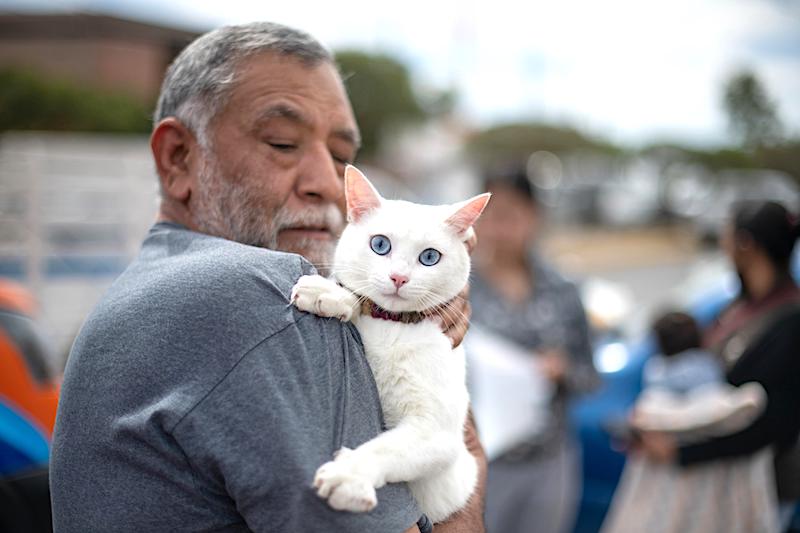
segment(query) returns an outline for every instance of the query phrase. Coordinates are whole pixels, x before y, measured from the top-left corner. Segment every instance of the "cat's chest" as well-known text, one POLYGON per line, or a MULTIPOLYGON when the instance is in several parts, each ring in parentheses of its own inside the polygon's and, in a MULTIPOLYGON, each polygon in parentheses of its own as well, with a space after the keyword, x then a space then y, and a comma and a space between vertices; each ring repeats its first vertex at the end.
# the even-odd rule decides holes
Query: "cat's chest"
POLYGON ((356 326, 366 347, 379 346, 384 348, 397 347, 403 349, 411 349, 415 347, 422 347, 440 344, 445 337, 436 324, 429 320, 425 320, 415 324, 409 324, 362 315, 357 319, 356 326))
POLYGON ((443 422, 455 420, 462 422, 468 400, 465 383, 465 362, 462 348, 453 349, 449 340, 433 322, 427 321, 417 324, 401 324, 365 316, 357 324, 364 346, 366 356, 374 376, 385 418, 388 427, 394 427, 400 419, 411 414, 440 418, 443 422))
POLYGON ((421 365, 429 368, 440 367, 446 370, 453 362, 452 357, 448 357, 452 352, 452 347, 448 338, 444 335, 436 324, 429 320, 414 324, 405 324, 362 315, 356 324, 362 339, 367 357, 375 373, 413 372, 421 365))

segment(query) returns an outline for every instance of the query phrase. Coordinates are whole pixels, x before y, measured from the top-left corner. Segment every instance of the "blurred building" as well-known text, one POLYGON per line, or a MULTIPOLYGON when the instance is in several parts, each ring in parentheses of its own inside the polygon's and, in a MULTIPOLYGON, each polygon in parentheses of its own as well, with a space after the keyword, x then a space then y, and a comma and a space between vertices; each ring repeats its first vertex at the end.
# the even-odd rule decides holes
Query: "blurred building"
POLYGON ((157 203, 157 180, 145 136, 65 133, 11 132, 0 136, 0 277, 14 278, 32 291, 40 305, 40 322, 55 336, 55 344, 62 357, 83 320, 103 292, 136 254, 142 239, 155 218, 157 203))
MULTIPOLYGON (((18 280, 32 291, 40 307, 39 320, 52 335, 62 358, 78 328, 97 300, 136 253, 146 231, 154 219, 157 206, 157 180, 145 135, 28 132, 7 131, 0 135, 0 276, 18 280)), ((156 100, 165 70, 177 54, 200 33, 187 30, 92 13, 22 13, 0 12, 0 69, 6 67, 29 71, 47 80, 64 80, 75 86, 109 94, 127 95, 148 111, 156 100)))
POLYGON ((198 33, 190 31, 97 14, 76 13, 72 14, 0 14, 0 67, 9 66, 19 67, 57 78, 69 80, 79 85, 126 93, 145 103, 152 103, 157 96, 165 69, 172 60, 198 33))

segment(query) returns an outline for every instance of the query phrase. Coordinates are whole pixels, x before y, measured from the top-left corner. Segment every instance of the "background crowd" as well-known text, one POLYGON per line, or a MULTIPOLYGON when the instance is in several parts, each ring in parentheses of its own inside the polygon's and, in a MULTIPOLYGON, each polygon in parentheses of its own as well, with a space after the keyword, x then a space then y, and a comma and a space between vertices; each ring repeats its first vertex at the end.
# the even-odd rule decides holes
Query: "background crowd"
MULTIPOLYGON (((577 49, 554 50, 540 37, 498 37, 511 18, 483 17, 480 5, 462 9, 454 24, 420 22, 420 29, 376 14, 362 36, 334 34, 323 23, 286 11, 283 21, 307 30, 333 46, 364 140, 357 161, 388 195, 437 203, 488 189, 494 198, 479 223, 471 280, 472 326, 466 341, 474 409, 490 461, 485 518, 489 532, 648 531, 799 531, 796 503, 800 498, 800 362, 798 269, 795 250, 800 204, 800 109, 795 96, 800 89, 800 13, 795 2, 742 2, 723 9, 711 3, 656 9, 668 20, 688 14, 707 24, 675 31, 691 43, 712 42, 716 77, 702 87, 706 100, 691 100, 692 47, 675 46, 674 57, 665 57, 660 35, 630 34, 642 41, 597 45, 610 55, 600 58, 587 40, 577 49), (661 62, 660 89, 644 98, 637 80, 661 62), (413 47, 407 37, 431 24, 443 42, 413 47), (643 49, 643 65, 624 60, 621 49, 643 49), (736 396, 751 382, 761 386, 753 397, 736 396), (667 111, 642 113, 641 123, 628 117, 645 106, 667 111), (489 418, 504 410, 503 431, 489 418), (587 75, 573 65, 600 64, 587 75), (520 70, 525 76, 492 84, 520 70), (589 76, 598 89, 578 85, 589 76), (616 81, 609 87, 604 65, 616 81), (686 81, 668 76, 686 71, 686 81), (444 57, 424 49, 448 50, 444 57)), ((159 14, 150 3, 95 3, 57 12, 45 1, 32 6, 0 1, 0 371, 0 531, 48 530, 47 463, 61 373, 73 338, 91 307, 134 255, 154 216, 157 191, 147 147, 151 111, 165 67, 188 42, 211 26, 259 17, 231 4, 228 15, 171 10, 159 14)), ((625 12, 644 29, 653 21, 632 5, 614 2, 596 16, 608 22, 625 12)), ((581 25, 542 4, 542 19, 560 22, 577 41, 595 34, 581 25)), ((710 69, 711 54, 705 49, 696 59, 710 69)))

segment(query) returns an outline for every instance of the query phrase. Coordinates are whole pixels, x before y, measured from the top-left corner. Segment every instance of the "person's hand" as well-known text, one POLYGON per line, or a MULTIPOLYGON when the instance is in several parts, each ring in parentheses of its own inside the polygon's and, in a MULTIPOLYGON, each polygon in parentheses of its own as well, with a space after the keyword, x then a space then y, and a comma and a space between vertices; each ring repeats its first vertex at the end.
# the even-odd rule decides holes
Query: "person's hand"
POLYGON ((638 440, 636 448, 637 453, 641 453, 646 457, 655 462, 662 463, 669 463, 674 462, 677 456, 678 447, 676 439, 672 436, 665 433, 648 431, 650 432, 642 432, 638 440))
POLYGON ((431 315, 438 323, 442 331, 451 341, 454 348, 460 345, 464 338, 468 329, 471 315, 471 306, 468 299, 469 291, 469 285, 466 285, 462 291, 453 299, 432 311, 431 315))
POLYGON ((536 361, 536 363, 542 372, 551 382, 556 383, 562 382, 566 377, 569 367, 569 363, 566 355, 561 349, 549 349, 540 353, 536 361))

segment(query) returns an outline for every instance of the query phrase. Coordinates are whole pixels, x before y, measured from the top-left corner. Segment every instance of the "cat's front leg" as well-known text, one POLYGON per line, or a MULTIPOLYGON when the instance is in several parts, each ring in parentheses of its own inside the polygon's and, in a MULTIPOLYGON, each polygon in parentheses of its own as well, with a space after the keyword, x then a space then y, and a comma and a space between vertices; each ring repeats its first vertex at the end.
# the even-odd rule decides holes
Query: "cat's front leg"
POLYGON ((301 276, 291 291, 291 302, 301 310, 325 317, 336 317, 343 321, 349 321, 352 317, 358 303, 357 297, 351 292, 330 279, 317 275, 301 276))
POLYGON ((353 468, 352 462, 354 451, 347 448, 341 448, 336 454, 335 459, 326 463, 319 467, 315 475, 313 484, 319 496, 327 500, 330 506, 338 511, 365 512, 372 510, 377 504, 377 498, 373 479, 357 469, 353 468))
POLYGON ((405 423, 381 434, 353 450, 344 447, 338 451, 333 461, 323 464, 316 472, 314 483, 318 495, 327 500, 330 506, 338 510, 357 512, 369 511, 376 505, 375 488, 379 488, 388 482, 412 481, 442 470, 453 463, 462 444, 460 434, 450 435, 444 432, 431 433, 417 424, 405 423))

